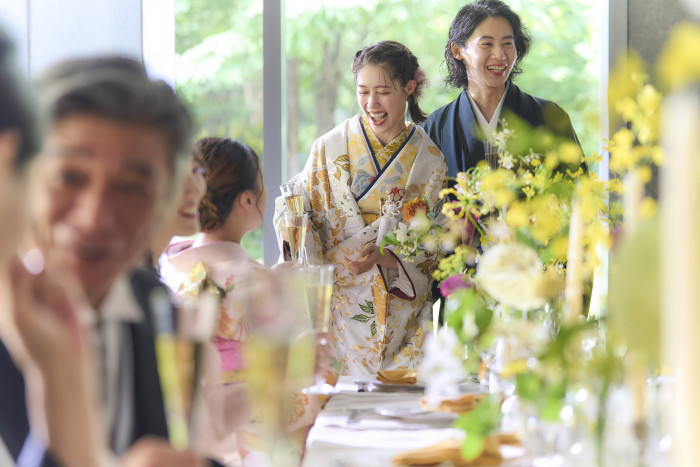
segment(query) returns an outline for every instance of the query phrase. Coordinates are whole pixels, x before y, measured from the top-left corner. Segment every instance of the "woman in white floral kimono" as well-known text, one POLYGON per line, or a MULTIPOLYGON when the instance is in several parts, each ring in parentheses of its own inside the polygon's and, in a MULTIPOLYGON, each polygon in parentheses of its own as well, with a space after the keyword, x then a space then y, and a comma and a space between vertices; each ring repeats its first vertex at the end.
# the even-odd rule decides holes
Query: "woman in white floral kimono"
MULTIPOLYGON (((309 216, 311 227, 306 238, 306 254, 310 263, 330 263, 337 267, 332 301, 331 334, 340 363, 340 374, 373 374, 380 369, 415 367, 422 357, 422 347, 426 334, 425 325, 432 315, 431 280, 438 261, 437 255, 422 253, 410 263, 387 248, 383 256, 377 244, 378 231, 387 216, 382 216, 381 205, 386 200, 400 198, 404 203, 422 196, 432 211, 440 212, 439 193, 445 183, 446 163, 443 155, 419 126, 405 120, 407 103, 413 122, 420 123, 427 118, 418 105, 419 95, 428 82, 415 57, 402 43, 383 41, 367 47, 356 53, 352 68, 356 84, 358 102, 363 113, 345 121, 315 142, 304 170, 290 181, 304 197, 304 207, 309 216)), ((285 211, 283 199, 279 198, 276 204, 275 224, 278 228, 285 211)))

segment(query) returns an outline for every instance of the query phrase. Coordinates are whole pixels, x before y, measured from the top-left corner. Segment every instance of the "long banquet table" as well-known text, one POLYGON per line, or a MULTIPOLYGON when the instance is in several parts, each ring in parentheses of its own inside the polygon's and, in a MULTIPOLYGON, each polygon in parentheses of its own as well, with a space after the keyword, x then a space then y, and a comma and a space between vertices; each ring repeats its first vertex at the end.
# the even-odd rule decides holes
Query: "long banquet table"
MULTIPOLYGON (((421 392, 358 392, 358 385, 353 382, 354 377, 341 377, 336 387, 340 391, 330 398, 319 415, 307 438, 303 467, 387 467, 392 465, 392 458, 398 453, 427 446, 449 438, 460 438, 464 433, 450 427, 456 417, 445 413, 425 414, 419 413, 421 392)), ((545 465, 520 458, 504 464, 510 466, 545 465)), ((522 454, 522 448, 503 446, 508 451, 503 454, 509 457, 522 454)))

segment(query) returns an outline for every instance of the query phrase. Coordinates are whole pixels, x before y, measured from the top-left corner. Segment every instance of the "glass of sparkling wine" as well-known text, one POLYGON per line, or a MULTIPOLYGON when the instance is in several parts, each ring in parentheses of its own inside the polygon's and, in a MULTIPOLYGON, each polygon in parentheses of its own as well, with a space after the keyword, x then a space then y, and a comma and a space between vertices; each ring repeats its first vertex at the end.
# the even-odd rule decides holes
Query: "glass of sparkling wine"
POLYGON ((314 372, 315 378, 314 385, 303 390, 307 394, 328 394, 334 390, 333 386, 327 384, 323 376, 326 366, 330 363, 328 358, 329 350, 328 334, 330 322, 331 300, 334 280, 334 265, 322 265, 306 267, 303 271, 306 281, 305 289, 306 307, 310 325, 314 333, 316 345, 316 352, 314 372))
POLYGON ((281 193, 285 200, 285 202, 289 212, 294 215, 301 216, 304 212, 304 208, 303 197, 298 191, 295 185, 288 183, 280 186, 281 193))
POLYGON ((156 354, 160 379, 165 401, 170 440, 174 447, 181 449, 191 447, 198 441, 195 429, 200 394, 198 390, 202 363, 203 347, 212 335, 217 316, 219 298, 205 291, 193 300, 182 304, 176 308, 172 307, 168 292, 161 288, 156 288, 149 294, 149 300, 153 310, 156 335, 156 354))
POLYGON ((484 150, 485 158, 489 165, 492 170, 496 170, 500 168, 500 164, 501 148, 500 146, 490 141, 484 141, 484 150))
POLYGON ((295 215, 290 212, 286 212, 284 220, 284 228, 286 232, 292 258, 292 261, 302 265, 305 257, 304 252, 304 248, 306 232, 306 228, 308 223, 308 213, 303 213, 300 215, 295 215))

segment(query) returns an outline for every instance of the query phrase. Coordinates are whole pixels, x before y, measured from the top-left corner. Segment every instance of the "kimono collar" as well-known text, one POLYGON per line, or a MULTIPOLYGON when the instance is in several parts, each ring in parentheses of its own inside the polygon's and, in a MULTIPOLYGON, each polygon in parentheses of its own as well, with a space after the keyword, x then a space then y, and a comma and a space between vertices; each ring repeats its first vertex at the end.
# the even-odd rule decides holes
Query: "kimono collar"
MULTIPOLYGON (((455 120, 455 132, 459 143, 458 147, 462 147, 462 160, 458 160, 457 172, 465 171, 467 167, 472 167, 476 166, 478 162, 484 159, 484 152, 483 141, 476 116, 466 89, 464 89, 457 100, 457 117, 455 120)), ((503 104, 502 107, 517 114, 519 109, 518 98, 519 91, 516 85, 510 83, 502 99, 503 104)))
POLYGON ((468 97, 478 123, 483 133, 486 140, 491 141, 498 125, 503 106, 510 86, 510 82, 507 82, 502 96, 494 112, 490 121, 487 120, 472 97, 468 92, 466 93, 468 97))

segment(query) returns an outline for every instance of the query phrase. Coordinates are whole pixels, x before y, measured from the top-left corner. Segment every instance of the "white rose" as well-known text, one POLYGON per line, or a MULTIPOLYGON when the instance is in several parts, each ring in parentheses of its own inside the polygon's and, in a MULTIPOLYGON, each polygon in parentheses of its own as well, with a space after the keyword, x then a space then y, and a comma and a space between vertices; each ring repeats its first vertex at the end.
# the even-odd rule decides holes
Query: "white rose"
POLYGON ((475 277, 477 284, 498 301, 506 305, 522 310, 529 310, 541 307, 545 304, 545 300, 539 295, 539 285, 542 279, 543 271, 543 265, 536 252, 523 244, 515 243, 498 244, 488 249, 480 259, 475 277))

